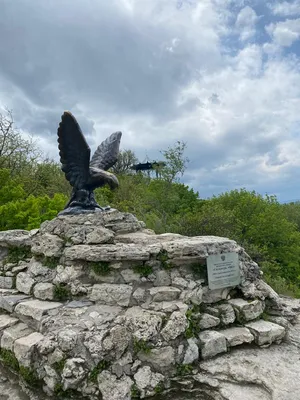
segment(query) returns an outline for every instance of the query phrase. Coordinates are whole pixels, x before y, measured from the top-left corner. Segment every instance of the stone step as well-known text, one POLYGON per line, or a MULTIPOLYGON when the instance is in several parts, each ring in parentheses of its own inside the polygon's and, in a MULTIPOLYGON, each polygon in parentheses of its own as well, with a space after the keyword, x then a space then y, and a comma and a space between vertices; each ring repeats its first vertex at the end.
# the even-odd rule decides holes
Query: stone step
POLYGON ((272 344, 273 342, 280 343, 284 337, 286 332, 285 328, 279 325, 272 322, 261 320, 257 320, 259 321, 252 322, 245 325, 251 332, 254 335, 255 341, 259 346, 263 346, 272 344))
POLYGON ((13 312, 16 305, 24 300, 26 300, 30 299, 30 296, 22 294, 11 294, 13 295, 9 295, 3 296, 5 295, 0 295, 0 308, 10 313, 12 313, 13 312))
POLYGON ((56 315, 59 313, 59 309, 64 305, 59 302, 44 301, 33 299, 35 300, 29 300, 18 303, 15 308, 14 315, 29 326, 38 331, 40 327, 42 320, 45 316, 52 315, 56 315))
POLYGON ((239 345, 246 343, 250 343, 254 340, 254 336, 251 334, 250 330, 244 327, 234 327, 219 331, 219 333, 223 334, 225 336, 227 343, 228 347, 231 347, 239 345))
POLYGON ((31 329, 25 324, 21 322, 19 322, 14 325, 4 330, 1 339, 0 345, 1 349, 4 349, 12 351, 14 350, 14 343, 16 340, 33 333, 33 330, 31 329))

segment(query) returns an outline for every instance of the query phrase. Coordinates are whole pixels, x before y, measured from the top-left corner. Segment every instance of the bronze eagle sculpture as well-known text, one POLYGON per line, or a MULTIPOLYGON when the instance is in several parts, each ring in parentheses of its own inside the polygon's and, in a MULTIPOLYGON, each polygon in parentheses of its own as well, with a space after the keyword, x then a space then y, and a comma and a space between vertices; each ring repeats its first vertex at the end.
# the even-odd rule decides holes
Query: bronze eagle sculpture
POLYGON ((57 133, 58 135, 58 144, 60 159, 62 166, 61 168, 73 189, 71 197, 64 210, 60 214, 78 214, 78 213, 104 210, 104 208, 100 207, 95 200, 93 190, 108 184, 112 190, 120 185, 117 178, 114 174, 106 171, 116 163, 118 156, 120 143, 122 132, 116 132, 111 135, 99 145, 91 159, 90 160, 91 151, 89 146, 86 141, 79 125, 74 116, 69 111, 65 111, 61 118, 57 133))

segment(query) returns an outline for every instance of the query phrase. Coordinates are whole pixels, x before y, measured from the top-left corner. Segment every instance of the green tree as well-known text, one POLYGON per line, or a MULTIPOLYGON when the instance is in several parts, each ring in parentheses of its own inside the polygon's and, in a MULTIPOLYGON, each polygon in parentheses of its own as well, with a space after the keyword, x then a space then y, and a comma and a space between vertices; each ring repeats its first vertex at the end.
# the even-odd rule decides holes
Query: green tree
POLYGON ((139 162, 135 154, 132 150, 121 150, 119 153, 117 162, 115 164, 111 169, 112 172, 117 175, 124 174, 131 172, 131 171, 130 167, 139 162))
POLYGON ((161 177, 168 182, 173 182, 179 180, 178 175, 183 176, 187 166, 189 160, 184 154, 186 147, 186 142, 177 141, 174 146, 170 147, 166 150, 161 151, 166 161, 166 166, 160 169, 161 177))
POLYGON ((11 174, 16 175, 21 172, 24 167, 30 163, 35 161, 39 158, 41 154, 37 147, 35 142, 32 137, 24 138, 20 132, 15 128, 12 111, 6 109, 5 113, 0 113, 0 168, 5 168, 10 170, 11 174))

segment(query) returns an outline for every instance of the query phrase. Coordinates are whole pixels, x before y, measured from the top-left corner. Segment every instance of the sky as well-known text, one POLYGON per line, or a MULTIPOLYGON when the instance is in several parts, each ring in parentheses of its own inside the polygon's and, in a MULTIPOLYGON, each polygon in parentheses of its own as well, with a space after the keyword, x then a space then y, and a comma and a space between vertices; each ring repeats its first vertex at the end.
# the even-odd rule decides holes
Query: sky
POLYGON ((119 130, 123 132, 121 148, 133 150, 141 162, 163 159, 160 152, 180 140, 187 143, 186 155, 190 161, 182 181, 198 192, 202 199, 233 189, 245 188, 263 194, 275 194, 281 202, 300 198, 300 0, 50 0, 0 0, 0 108, 7 107, 12 109, 16 125, 24 134, 32 134, 46 155, 58 160, 57 127, 64 110, 69 110, 75 115, 93 151, 108 135, 119 130))

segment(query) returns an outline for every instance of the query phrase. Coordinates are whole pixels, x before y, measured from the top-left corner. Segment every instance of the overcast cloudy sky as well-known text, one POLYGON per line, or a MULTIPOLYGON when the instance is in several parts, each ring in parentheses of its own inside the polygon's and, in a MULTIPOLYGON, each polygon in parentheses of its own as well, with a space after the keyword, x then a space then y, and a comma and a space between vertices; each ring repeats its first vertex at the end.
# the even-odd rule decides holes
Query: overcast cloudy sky
POLYGON ((133 149, 141 161, 160 158, 159 151, 180 140, 187 141, 187 156, 191 159, 183 181, 193 187, 204 198, 230 189, 243 187, 263 193, 275 193, 281 201, 300 199, 300 0, 281 1, 269 0, 0 0, 0 105, 13 109, 17 127, 40 138, 40 146, 51 156, 57 158, 56 130, 62 113, 65 109, 72 111, 81 125, 93 150, 108 135, 117 130, 123 131, 122 148, 133 149))

